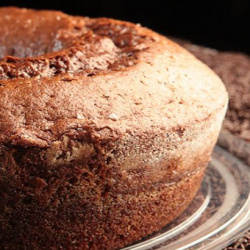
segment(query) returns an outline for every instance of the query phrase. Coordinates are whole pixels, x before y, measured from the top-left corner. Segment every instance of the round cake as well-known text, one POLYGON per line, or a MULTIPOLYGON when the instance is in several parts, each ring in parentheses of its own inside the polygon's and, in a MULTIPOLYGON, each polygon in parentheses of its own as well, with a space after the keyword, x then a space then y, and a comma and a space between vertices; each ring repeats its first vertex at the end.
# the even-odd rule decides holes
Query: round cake
POLYGON ((119 249, 140 239, 158 230, 181 214, 193 199, 201 183, 204 172, 217 139, 226 110, 228 98, 227 93, 220 79, 206 66, 184 49, 167 38, 137 24, 105 18, 91 18, 71 16, 55 11, 39 11, 15 8, 0 8, 0 198, 0 249, 119 249))

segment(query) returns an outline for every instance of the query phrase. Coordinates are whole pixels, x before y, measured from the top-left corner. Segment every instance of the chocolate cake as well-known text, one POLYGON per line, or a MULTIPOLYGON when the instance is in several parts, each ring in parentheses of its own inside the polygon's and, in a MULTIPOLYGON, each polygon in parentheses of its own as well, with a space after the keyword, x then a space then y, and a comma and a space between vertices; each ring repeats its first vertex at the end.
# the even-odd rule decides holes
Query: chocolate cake
POLYGON ((69 15, 53 11, 41 11, 13 8, 0 8, 0 198, 0 249, 118 249, 134 242, 161 228, 178 216, 189 205, 196 193, 202 180, 203 174, 218 136, 227 106, 227 93, 220 79, 206 66, 187 51, 168 39, 148 29, 132 23, 104 18, 94 19, 69 15))

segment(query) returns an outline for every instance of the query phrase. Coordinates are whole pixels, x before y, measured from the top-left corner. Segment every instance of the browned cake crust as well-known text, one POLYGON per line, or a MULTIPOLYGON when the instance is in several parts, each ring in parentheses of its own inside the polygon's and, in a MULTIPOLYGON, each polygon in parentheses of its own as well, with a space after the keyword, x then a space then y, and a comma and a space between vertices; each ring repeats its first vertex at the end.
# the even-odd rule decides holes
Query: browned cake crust
POLYGON ((219 51, 201 46, 195 45, 185 41, 182 45, 191 52, 199 59, 205 63, 214 70, 223 81, 228 91, 230 97, 228 109, 226 114, 226 118, 223 125, 224 129, 229 131, 233 134, 246 141, 250 141, 250 73, 250 57, 247 55, 239 52, 219 51))
POLYGON ((229 104, 225 119, 222 126, 222 130, 219 137, 218 142, 219 145, 225 148, 243 160, 246 164, 250 165, 250 73, 250 56, 239 52, 222 51, 218 51, 214 49, 208 48, 198 45, 194 45, 187 41, 178 39, 177 42, 179 43, 191 52, 199 59, 208 65, 223 81, 229 94, 229 104))
MULTIPOLYGON (((241 52, 231 51, 221 51, 190 43, 192 42, 174 38, 177 42, 187 49, 199 59, 208 65, 213 70, 214 70, 223 81, 228 91, 229 97, 229 104, 225 119, 223 123, 221 132, 217 143, 221 146, 225 148, 230 152, 238 157, 250 166, 250 73, 250 56, 241 52)), ((250 249, 250 229, 236 241, 229 246, 225 248, 225 250, 246 249, 250 249)))
POLYGON ((60 12, 46 11, 37 11, 13 8, 1 8, 0 13, 0 199, 0 249, 117 249, 133 242, 161 228, 181 213, 190 203, 199 187, 203 174, 219 132, 227 104, 227 94, 221 81, 212 71, 185 50, 166 38, 138 25, 104 18, 92 19, 81 17, 71 17, 60 12))

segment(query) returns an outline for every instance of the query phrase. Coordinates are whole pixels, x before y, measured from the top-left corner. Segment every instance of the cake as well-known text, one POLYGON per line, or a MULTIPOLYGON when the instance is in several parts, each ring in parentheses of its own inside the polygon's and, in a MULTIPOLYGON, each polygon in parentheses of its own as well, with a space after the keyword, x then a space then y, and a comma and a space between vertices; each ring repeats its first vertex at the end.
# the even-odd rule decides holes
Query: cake
POLYGON ((137 24, 105 18, 91 18, 67 15, 56 11, 40 11, 10 7, 0 8, 0 194, 0 249, 119 249, 140 239, 160 229, 180 215, 191 202, 199 187, 212 151, 217 139, 226 110, 228 98, 225 88, 218 76, 186 50, 165 37, 137 24))

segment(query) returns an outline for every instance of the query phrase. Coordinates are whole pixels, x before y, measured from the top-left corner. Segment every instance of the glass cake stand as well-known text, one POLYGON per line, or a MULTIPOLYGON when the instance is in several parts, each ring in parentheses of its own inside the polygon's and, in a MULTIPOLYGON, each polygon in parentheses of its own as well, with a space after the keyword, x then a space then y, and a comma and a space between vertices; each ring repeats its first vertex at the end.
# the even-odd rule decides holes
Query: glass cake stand
POLYGON ((241 236, 246 230, 250 228, 250 168, 242 163, 241 161, 221 148, 216 146, 213 153, 211 161, 207 169, 205 177, 201 187, 194 200, 185 212, 173 222, 158 232, 138 242, 123 249, 124 250, 142 250, 147 249, 158 250, 204 249, 220 249, 227 246, 241 236))

